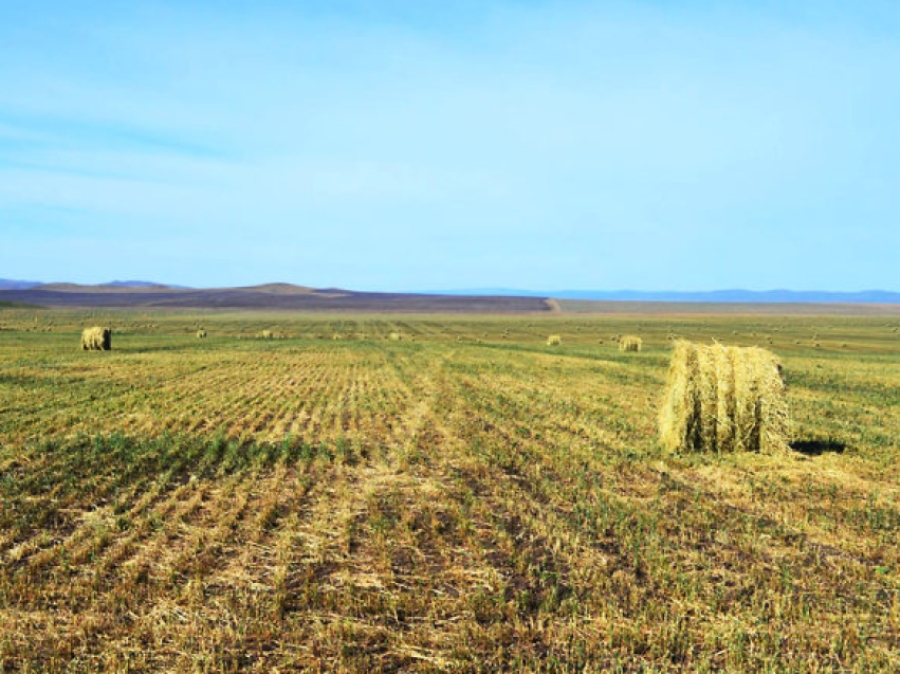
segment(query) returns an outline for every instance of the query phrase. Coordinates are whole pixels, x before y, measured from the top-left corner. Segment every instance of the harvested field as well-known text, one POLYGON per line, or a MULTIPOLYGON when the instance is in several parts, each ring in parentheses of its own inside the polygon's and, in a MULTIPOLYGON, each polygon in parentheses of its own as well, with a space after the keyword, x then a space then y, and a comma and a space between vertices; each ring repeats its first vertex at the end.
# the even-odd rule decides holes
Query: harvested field
POLYGON ((896 671, 900 666, 900 355, 897 316, 572 316, 482 317, 51 311, 0 309, 0 671, 345 671, 626 671, 896 671), (656 415, 675 338, 761 346, 779 355, 794 423, 794 449, 782 454, 669 454, 656 443, 656 415), (75 349, 82 325, 112 325, 116 349, 94 355, 75 349), (622 354, 611 334, 641 334, 642 351, 622 354), (278 331, 285 339, 252 339, 263 330, 278 331), (561 335, 561 344, 547 350, 547 334, 561 335), (197 340, 200 323, 212 336, 197 340))

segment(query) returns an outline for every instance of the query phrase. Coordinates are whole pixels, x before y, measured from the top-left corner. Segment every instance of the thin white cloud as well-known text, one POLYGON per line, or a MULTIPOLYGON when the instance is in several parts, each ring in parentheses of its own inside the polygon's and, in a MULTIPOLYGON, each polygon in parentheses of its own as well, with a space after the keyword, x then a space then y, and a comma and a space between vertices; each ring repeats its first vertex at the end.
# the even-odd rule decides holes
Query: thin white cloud
POLYGON ((900 38, 862 15, 849 22, 823 13, 778 14, 748 5, 725 11, 562 3, 537 7, 495 2, 450 29, 349 14, 216 14, 158 5, 65 23, 70 42, 36 30, 12 41, 18 57, 0 63, 0 214, 48 231, 45 251, 0 252, 0 263, 32 278, 53 261, 60 221, 84 236, 108 237, 98 257, 115 250, 126 263, 135 239, 160 241, 146 257, 160 266, 184 256, 165 249, 202 250, 184 240, 216 238, 216 254, 189 273, 222 276, 222 261, 232 254, 249 276, 275 273, 288 280, 390 288, 470 284, 538 287, 549 272, 561 287, 707 288, 722 285, 852 288, 827 272, 830 260, 858 258, 854 285, 896 287, 894 270, 862 261, 876 250, 896 251, 896 215, 900 210, 900 93, 893 64, 900 62, 900 38), (816 237, 816 231, 839 232, 865 226, 867 238, 816 237), (245 228, 256 228, 264 242, 247 246, 245 228), (307 256, 302 269, 290 266, 291 256, 307 256))

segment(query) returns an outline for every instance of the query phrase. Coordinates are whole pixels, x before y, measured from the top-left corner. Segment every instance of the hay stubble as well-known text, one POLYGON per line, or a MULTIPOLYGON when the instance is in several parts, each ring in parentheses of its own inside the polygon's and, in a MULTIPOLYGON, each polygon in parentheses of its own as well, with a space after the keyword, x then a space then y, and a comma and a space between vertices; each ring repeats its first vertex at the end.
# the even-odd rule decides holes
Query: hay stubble
MULTIPOLYGON (((897 357, 845 328, 840 336, 854 347, 842 353, 796 351, 785 356, 798 432, 806 439, 840 437, 850 449, 818 456, 734 453, 670 455, 658 451, 652 410, 664 383, 668 333, 708 336, 707 325, 646 321, 576 330, 585 320, 528 326, 523 320, 210 317, 202 322, 217 339, 196 340, 196 322, 162 314, 152 335, 124 334, 108 358, 71 352, 72 334, 4 332, 0 361, 0 519, 0 669, 8 671, 436 671, 578 671, 810 671, 826 662, 848 671, 889 671, 897 665, 893 604, 899 556, 893 541, 900 527, 894 440, 900 427, 897 357), (288 334, 370 334, 371 340, 237 340, 276 323, 288 334), (647 346, 640 354, 620 354, 593 341, 613 331, 640 331, 647 346), (541 342, 549 332, 566 334, 565 344, 549 350, 541 342), (415 343, 385 339, 399 331, 417 336, 415 343)), ((743 414, 718 397, 696 400, 717 417, 743 414)), ((743 371, 732 367, 735 392, 753 387, 743 371)), ((732 436, 724 424, 715 425, 716 444, 732 436)), ((729 371, 721 356, 711 359, 714 370, 729 371)), ((745 323, 717 331, 750 333, 745 323)), ((786 324, 790 339, 807 326, 786 324)))
POLYGON ((755 347, 728 347, 717 343, 708 346, 680 340, 675 343, 667 380, 667 385, 659 414, 659 433, 661 443, 667 451, 698 451, 721 452, 742 451, 775 453, 788 451, 790 436, 790 421, 780 363, 774 353, 755 347))

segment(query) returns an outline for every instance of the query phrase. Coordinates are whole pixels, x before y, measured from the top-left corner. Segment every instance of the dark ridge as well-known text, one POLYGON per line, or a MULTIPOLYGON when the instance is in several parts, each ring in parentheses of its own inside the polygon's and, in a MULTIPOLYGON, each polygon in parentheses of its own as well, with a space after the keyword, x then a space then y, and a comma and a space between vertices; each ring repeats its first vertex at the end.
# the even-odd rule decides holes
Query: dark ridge
POLYGON ((272 292, 272 287, 215 289, 114 288, 104 287, 102 293, 88 288, 69 287, 64 290, 52 286, 20 290, 0 290, 0 301, 38 304, 51 307, 94 308, 187 308, 285 310, 310 311, 455 313, 499 313, 548 312, 552 309, 544 298, 503 297, 493 296, 468 296, 357 292, 337 289, 318 290, 296 287, 296 293, 288 286, 280 286, 280 292, 272 292))

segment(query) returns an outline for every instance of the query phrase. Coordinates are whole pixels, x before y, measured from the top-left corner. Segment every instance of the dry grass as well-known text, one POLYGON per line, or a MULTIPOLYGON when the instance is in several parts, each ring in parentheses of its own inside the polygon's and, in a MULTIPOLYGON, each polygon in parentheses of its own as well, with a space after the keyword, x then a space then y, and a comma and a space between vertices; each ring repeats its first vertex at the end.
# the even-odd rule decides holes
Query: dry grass
POLYGON ((900 467, 900 359, 890 321, 860 320, 657 318, 452 319, 429 317, 203 315, 202 322, 217 338, 198 342, 192 334, 202 317, 180 314, 96 316, 125 332, 108 358, 83 358, 70 349, 84 314, 49 315, 0 313, 0 398, 0 671, 92 672, 103 671, 433 671, 680 672, 899 671, 900 467), (666 453, 658 446, 653 408, 664 386, 673 333, 699 341, 734 331, 736 343, 754 344, 752 333, 773 336, 785 368, 798 448, 790 453, 666 453), (237 340, 276 323, 296 335, 369 334, 371 340, 237 340), (636 356, 596 345, 596 334, 641 333, 646 347, 636 356), (567 335, 564 353, 546 350, 542 339, 553 332, 567 335), (416 336, 401 350, 384 341, 392 331, 416 336), (814 329, 823 348, 808 346, 814 329))
POLYGON ((108 327, 91 327, 83 330, 81 336, 81 346, 82 350, 101 350, 106 351, 111 350, 111 329, 108 327))
POLYGON ((638 352, 642 350, 643 342, 642 338, 634 335, 624 335, 619 338, 618 342, 620 350, 626 352, 638 352))
POLYGON ((788 450, 789 433, 789 416, 780 362, 773 353, 754 347, 727 347, 717 343, 709 346, 679 340, 675 343, 665 395, 659 416, 659 432, 661 444, 669 451, 701 451, 720 452, 745 451, 784 452, 788 450))

